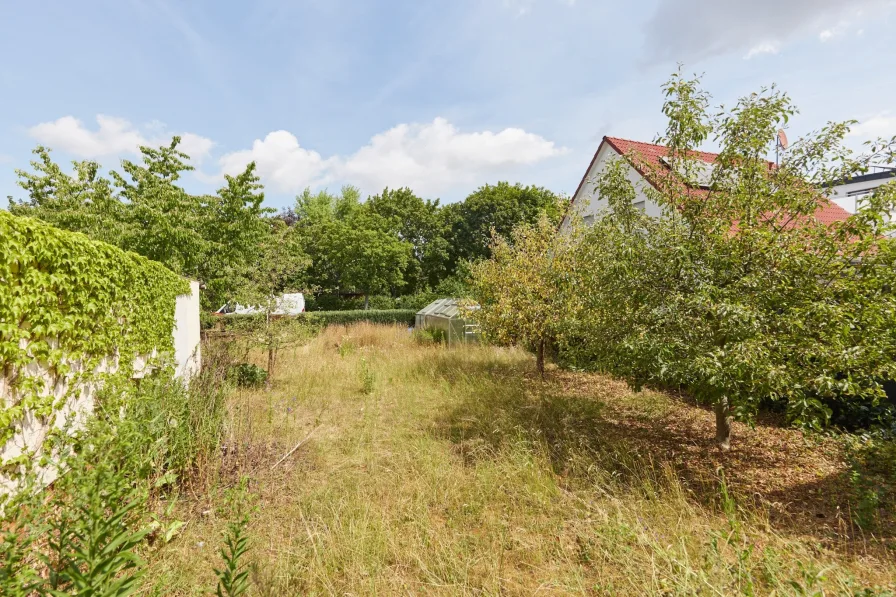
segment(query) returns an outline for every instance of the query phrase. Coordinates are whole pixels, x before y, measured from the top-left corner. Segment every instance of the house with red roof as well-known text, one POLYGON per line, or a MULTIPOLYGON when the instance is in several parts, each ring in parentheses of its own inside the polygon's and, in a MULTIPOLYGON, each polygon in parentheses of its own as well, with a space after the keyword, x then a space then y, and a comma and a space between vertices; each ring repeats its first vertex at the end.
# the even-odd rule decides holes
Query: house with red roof
MULTIPOLYGON (((670 151, 665 146, 605 136, 595 154, 572 199, 571 205, 583 218, 586 224, 592 223, 596 215, 606 206, 607 202, 599 197, 595 187, 595 179, 612 161, 622 158, 626 161, 627 175, 637 193, 634 204, 648 215, 654 217, 662 217, 661 207, 649 199, 645 189, 653 185, 650 179, 651 174, 669 167, 665 160, 670 151)), ((820 222, 831 223, 847 219, 850 215, 841 206, 821 196, 815 216, 820 222)), ((698 151, 695 156, 707 165, 706 174, 706 183, 709 179, 709 174, 718 154, 698 151)), ((709 193, 704 186, 696 192, 709 193)))

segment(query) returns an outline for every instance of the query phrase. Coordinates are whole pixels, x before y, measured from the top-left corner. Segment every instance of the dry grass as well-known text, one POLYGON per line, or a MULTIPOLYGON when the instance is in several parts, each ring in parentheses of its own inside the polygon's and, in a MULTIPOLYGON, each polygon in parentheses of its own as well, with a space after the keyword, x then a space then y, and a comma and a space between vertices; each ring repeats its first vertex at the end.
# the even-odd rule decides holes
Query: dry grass
POLYGON ((862 587, 894 588, 896 569, 884 538, 859 535, 849 522, 840 494, 806 498, 838 485, 845 471, 837 442, 810 442, 795 432, 765 425, 753 431, 737 427, 737 448, 724 458, 710 448, 711 413, 659 392, 632 394, 624 384, 599 376, 552 371, 545 383, 531 376, 532 358, 518 351, 481 347, 454 350, 417 344, 404 329, 363 325, 329 328, 309 344, 281 355, 272 392, 235 392, 231 404, 232 424, 219 461, 175 508, 188 525, 178 538, 150 554, 150 583, 164 594, 206 594, 214 584, 212 570, 224 525, 239 507, 254 506, 249 530, 257 569, 252 594, 267 595, 534 595, 623 595, 850 594, 862 587), (311 439, 278 467, 271 466, 314 429, 311 439), (723 467, 734 499, 726 496, 717 467, 723 467), (243 478, 248 492, 233 492, 243 478))

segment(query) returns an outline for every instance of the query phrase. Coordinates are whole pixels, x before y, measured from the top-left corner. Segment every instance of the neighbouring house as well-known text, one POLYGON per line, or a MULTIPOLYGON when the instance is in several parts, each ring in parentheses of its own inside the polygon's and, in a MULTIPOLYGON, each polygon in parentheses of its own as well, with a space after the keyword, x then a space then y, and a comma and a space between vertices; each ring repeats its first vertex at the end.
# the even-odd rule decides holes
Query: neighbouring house
MULTIPOLYGON (((648 176, 645 166, 669 168, 665 160, 669 152, 665 146, 605 136, 595 154, 572 199, 571 205, 582 217, 586 225, 591 224, 599 212, 606 207, 607 201, 598 196, 595 186, 596 177, 614 160, 621 158, 627 161, 628 178, 636 189, 635 206, 654 218, 662 216, 661 208, 648 197, 645 189, 653 185, 648 176)), ((827 223, 845 220, 850 214, 839 205, 830 201, 821 201, 815 215, 821 221, 827 223)), ((708 165, 704 179, 708 182, 712 166, 719 154, 704 152, 696 152, 698 158, 708 165)))
POLYGON ((871 195, 875 189, 885 184, 896 182, 896 169, 882 166, 872 166, 871 169, 876 171, 839 181, 828 189, 826 194, 830 199, 850 213, 855 213, 862 199, 871 195))

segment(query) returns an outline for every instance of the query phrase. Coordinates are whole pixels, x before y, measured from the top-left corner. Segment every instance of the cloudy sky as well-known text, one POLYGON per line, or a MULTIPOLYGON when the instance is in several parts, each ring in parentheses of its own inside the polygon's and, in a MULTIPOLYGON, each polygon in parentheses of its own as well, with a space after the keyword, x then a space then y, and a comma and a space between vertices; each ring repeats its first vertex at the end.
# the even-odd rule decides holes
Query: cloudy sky
POLYGON ((238 171, 250 160, 257 161, 271 207, 287 206, 303 187, 336 189, 349 182, 372 194, 386 186, 410 186, 424 196, 455 202, 483 183, 505 180, 533 183, 566 193, 573 192, 603 134, 649 141, 663 128, 660 86, 680 61, 689 72, 701 72, 717 103, 731 104, 737 97, 774 82, 790 93, 801 110, 788 131, 792 139, 831 120, 859 119, 851 142, 896 133, 896 76, 891 65, 896 39, 895 0, 698 0, 613 2, 594 0, 258 0, 249 3, 222 0, 0 1, 0 55, 0 196, 23 197, 13 170, 26 167, 36 144, 51 146, 58 161, 91 158, 111 167, 134 156, 138 144, 157 144, 178 133, 198 170, 185 181, 194 192, 214 191, 225 173, 238 171))

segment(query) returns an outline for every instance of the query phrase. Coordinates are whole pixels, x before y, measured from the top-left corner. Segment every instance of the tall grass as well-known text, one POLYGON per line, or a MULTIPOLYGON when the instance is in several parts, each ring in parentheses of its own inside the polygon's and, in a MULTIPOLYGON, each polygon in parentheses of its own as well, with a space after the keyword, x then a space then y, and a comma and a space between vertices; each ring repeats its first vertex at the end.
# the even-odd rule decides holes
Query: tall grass
POLYGON ((530 357, 518 351, 475 346, 453 349, 437 344, 419 344, 404 328, 359 324, 327 328, 308 344, 282 352, 271 391, 238 389, 229 401, 230 427, 206 489, 179 504, 177 514, 189 522, 178 539, 152 552, 148 588, 168 594, 197 595, 216 581, 208 562, 220 546, 233 511, 227 488, 244 484, 258 506, 245 532, 253 548, 250 594, 313 595, 347 594, 520 595, 545 594, 662 595, 813 595, 830 594, 883 595, 893 590, 896 567, 886 549, 842 550, 815 535, 772 521, 767 504, 732 490, 723 471, 699 482, 685 477, 674 459, 635 449, 627 436, 643 423, 657 425, 678 403, 663 394, 632 394, 620 383, 596 376, 549 375, 545 383, 533 377, 530 357))

